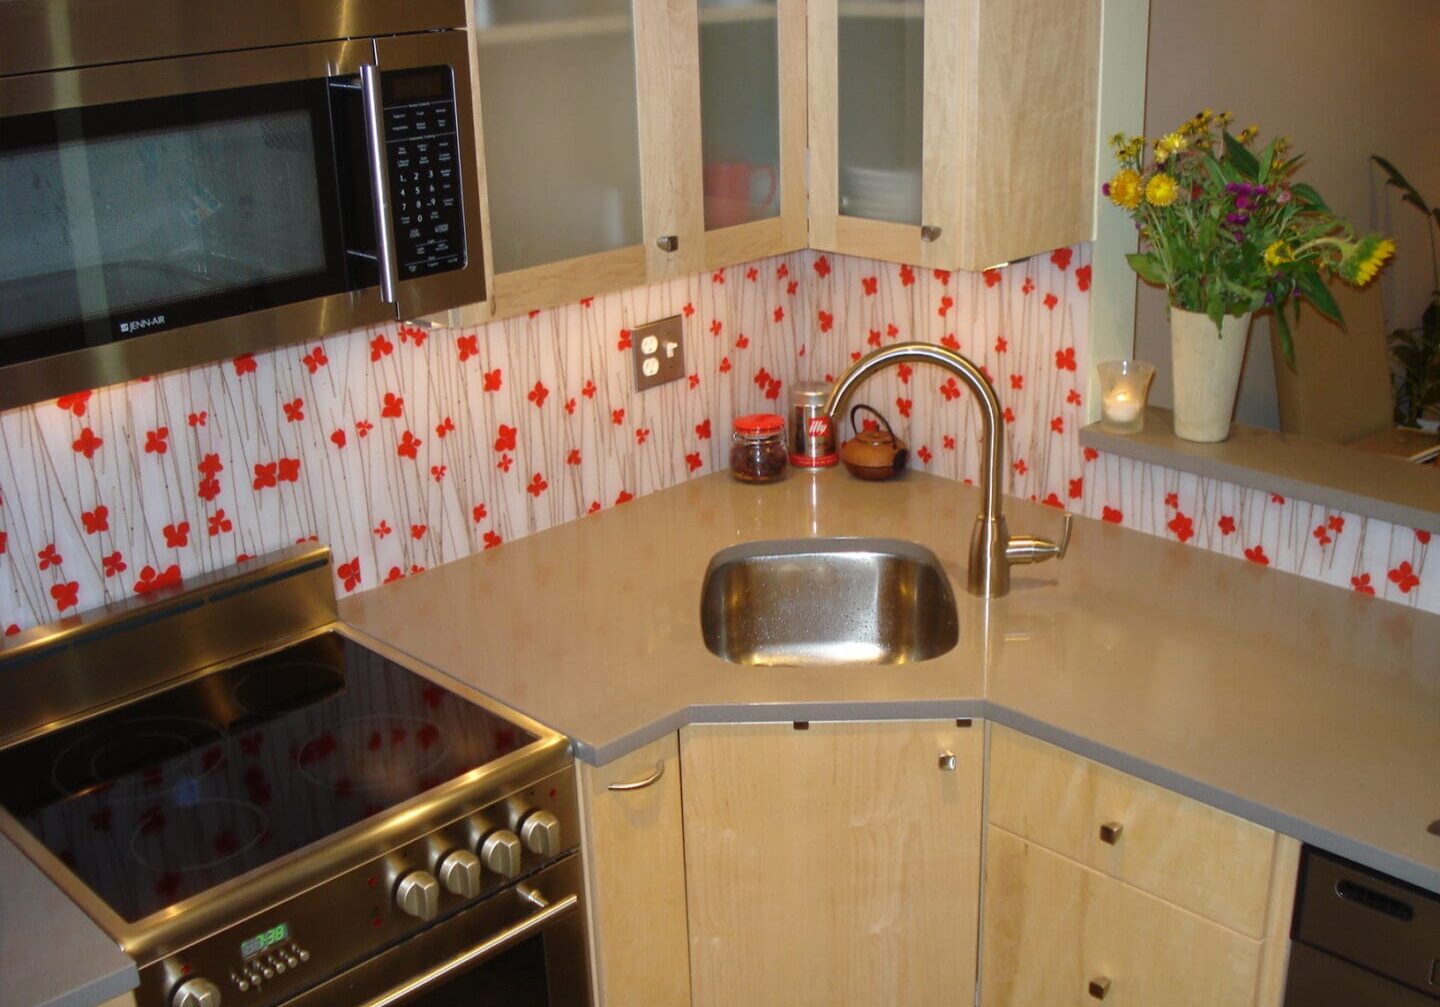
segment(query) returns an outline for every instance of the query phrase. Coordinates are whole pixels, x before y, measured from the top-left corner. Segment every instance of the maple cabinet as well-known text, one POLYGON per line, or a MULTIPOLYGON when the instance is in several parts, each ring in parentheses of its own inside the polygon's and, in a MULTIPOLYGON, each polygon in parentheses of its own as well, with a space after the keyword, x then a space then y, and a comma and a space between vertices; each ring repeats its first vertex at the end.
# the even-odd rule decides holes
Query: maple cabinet
POLYGON ((974 270, 1092 238, 1101 3, 1089 0, 808 0, 810 183, 810 246, 937 268, 974 270))
POLYGON ((1251 1004, 1276 1007, 1281 1001, 1299 849, 1294 840, 998 725, 991 729, 981 1007, 1049 1007, 1105 1000, 1114 1004, 1165 1007, 1251 1004))
POLYGON ((784 1003, 789 1007, 836 1007, 885 1004, 970 1004, 975 982, 983 741, 981 727, 947 722, 811 723, 803 731, 788 723, 694 726, 681 731, 683 807, 693 1003, 697 1007, 784 1003))
POLYGON ((578 762, 592 957, 595 1004, 599 1007, 682 1007, 689 1002, 690 985, 685 896, 685 877, 680 795, 681 789, 678 738, 673 733, 598 769, 578 762))

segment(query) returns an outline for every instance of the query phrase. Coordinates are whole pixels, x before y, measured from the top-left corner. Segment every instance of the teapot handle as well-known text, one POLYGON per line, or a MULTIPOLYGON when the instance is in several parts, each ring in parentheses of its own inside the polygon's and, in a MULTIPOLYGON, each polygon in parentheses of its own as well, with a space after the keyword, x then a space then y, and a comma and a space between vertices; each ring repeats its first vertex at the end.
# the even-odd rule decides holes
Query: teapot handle
POLYGON ((867 411, 877 418, 893 441, 896 437, 890 424, 884 415, 869 405, 861 403, 854 405, 850 411, 850 421, 853 433, 858 436, 861 430, 861 426, 856 419, 856 413, 861 410, 867 411))

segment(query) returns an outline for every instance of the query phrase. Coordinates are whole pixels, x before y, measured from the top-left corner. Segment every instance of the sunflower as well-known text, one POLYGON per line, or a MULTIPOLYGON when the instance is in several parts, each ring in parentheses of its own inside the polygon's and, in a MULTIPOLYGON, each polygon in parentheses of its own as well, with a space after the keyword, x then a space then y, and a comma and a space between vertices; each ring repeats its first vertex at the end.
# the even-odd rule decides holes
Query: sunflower
POLYGON ((1352 251, 1342 262, 1339 271, 1343 277, 1359 286, 1367 285, 1375 276, 1384 262, 1395 252, 1395 246, 1392 240, 1375 235, 1367 235, 1357 242, 1352 251))
POLYGON ((1131 168, 1123 168, 1109 182, 1107 194, 1114 204, 1126 210, 1134 210, 1140 205, 1144 190, 1140 174, 1131 168))
POLYGON ((1179 187, 1174 178, 1166 173, 1162 172, 1152 176, 1145 187, 1145 199, 1152 205, 1158 207, 1165 207, 1174 203, 1179 194, 1179 187))
POLYGON ((1293 261, 1293 253, 1288 243, 1282 240, 1277 240, 1268 245, 1264 252, 1264 262, 1273 269, 1278 268, 1281 264, 1293 261))

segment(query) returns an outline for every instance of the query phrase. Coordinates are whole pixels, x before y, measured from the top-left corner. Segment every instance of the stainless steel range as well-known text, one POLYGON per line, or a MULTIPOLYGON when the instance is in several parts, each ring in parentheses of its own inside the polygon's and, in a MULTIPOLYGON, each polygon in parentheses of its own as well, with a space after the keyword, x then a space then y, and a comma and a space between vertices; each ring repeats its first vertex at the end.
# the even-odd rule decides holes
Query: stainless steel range
POLYGON ((136 960, 140 972, 139 1007, 332 1007, 405 1003, 567 1007, 589 1003, 577 811, 568 741, 528 719, 479 697, 459 695, 404 657, 338 623, 327 549, 292 549, 154 595, 13 637, 0 650, 0 828, 136 960))

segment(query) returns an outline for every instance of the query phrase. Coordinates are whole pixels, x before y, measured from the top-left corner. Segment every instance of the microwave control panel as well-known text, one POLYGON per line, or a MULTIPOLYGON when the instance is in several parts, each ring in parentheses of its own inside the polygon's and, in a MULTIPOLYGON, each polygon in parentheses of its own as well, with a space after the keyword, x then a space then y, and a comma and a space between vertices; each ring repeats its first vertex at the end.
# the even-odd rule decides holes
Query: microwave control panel
POLYGON ((467 260, 453 79, 450 67, 439 66, 410 70, 386 71, 383 76, 385 132, 399 280, 405 280, 462 268, 467 260))

